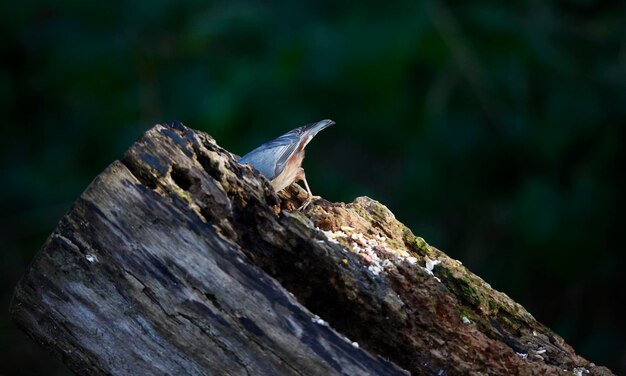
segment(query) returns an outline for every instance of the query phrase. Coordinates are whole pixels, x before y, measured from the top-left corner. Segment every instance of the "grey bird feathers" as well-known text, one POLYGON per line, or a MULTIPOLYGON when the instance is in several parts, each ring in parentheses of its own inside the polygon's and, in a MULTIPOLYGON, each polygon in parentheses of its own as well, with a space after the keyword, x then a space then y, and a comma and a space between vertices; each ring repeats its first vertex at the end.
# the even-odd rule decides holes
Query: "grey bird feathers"
POLYGON ((273 188, 278 192, 290 185, 297 180, 303 180, 310 198, 305 203, 303 207, 307 206, 313 197, 305 177, 304 170, 300 167, 304 156, 304 148, 318 132, 334 124, 332 120, 327 119, 291 130, 281 136, 258 147, 242 157, 239 161, 240 164, 248 164, 263 174, 270 182, 273 188))

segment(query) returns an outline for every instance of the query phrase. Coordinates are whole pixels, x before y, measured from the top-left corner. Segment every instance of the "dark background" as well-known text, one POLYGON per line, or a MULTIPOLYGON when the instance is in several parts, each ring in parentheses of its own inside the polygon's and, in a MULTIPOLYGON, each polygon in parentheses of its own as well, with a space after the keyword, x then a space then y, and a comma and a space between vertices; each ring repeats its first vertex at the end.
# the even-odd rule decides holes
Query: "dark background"
POLYGON ((334 119, 338 125, 321 132, 308 148, 305 166, 313 192, 333 201, 348 201, 365 194, 385 203, 415 233, 459 260, 492 285, 524 305, 536 318, 558 332, 584 356, 619 373, 626 373, 626 316, 620 308, 625 304, 624 199, 626 100, 626 7, 623 2, 565 1, 476 1, 334 2, 171 1, 85 2, 61 0, 51 4, 36 1, 0 2, 0 111, 2 115, 0 207, 0 375, 67 375, 71 373, 19 331, 9 320, 7 309, 14 285, 55 224, 90 181, 154 123, 177 120, 213 135, 220 145, 239 155, 295 127, 324 118, 334 119))

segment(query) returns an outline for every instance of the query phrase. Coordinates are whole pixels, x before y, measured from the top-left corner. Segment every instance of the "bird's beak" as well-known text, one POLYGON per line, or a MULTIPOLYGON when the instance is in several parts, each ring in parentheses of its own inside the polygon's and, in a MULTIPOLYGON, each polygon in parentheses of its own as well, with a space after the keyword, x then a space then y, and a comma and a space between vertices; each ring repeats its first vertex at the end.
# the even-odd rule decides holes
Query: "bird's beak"
POLYGON ((314 137, 317 133, 326 128, 330 126, 335 124, 335 122, 331 120, 327 119, 318 122, 307 125, 305 129, 305 134, 310 137, 314 137))

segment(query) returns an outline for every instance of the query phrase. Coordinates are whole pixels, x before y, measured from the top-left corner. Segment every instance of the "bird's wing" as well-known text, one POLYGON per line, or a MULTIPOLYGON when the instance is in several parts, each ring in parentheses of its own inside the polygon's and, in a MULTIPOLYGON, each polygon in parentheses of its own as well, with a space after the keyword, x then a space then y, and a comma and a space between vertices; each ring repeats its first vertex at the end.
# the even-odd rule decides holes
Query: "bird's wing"
POLYGON ((296 152, 299 142, 299 136, 290 132, 264 144, 245 155, 239 161, 240 164, 249 164, 257 170, 261 172, 265 177, 271 180, 281 173, 289 159, 296 152))

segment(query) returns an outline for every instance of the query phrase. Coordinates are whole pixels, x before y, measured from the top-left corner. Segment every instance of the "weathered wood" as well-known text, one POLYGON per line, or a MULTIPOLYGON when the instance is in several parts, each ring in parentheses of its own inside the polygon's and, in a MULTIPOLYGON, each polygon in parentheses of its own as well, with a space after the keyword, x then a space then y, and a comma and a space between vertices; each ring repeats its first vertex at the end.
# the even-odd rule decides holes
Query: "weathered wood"
POLYGON ((610 370, 589 363, 520 306, 404 227, 384 206, 364 196, 349 204, 317 201, 303 213, 291 211, 305 198, 301 189, 294 185, 278 197, 260 174, 239 165, 207 135, 179 125, 173 127, 157 125, 92 182, 54 231, 17 287, 11 309, 14 318, 32 338, 60 356, 72 370, 81 375, 195 374, 302 375, 491 374, 569 374, 588 371, 596 375, 610 375, 610 370))

